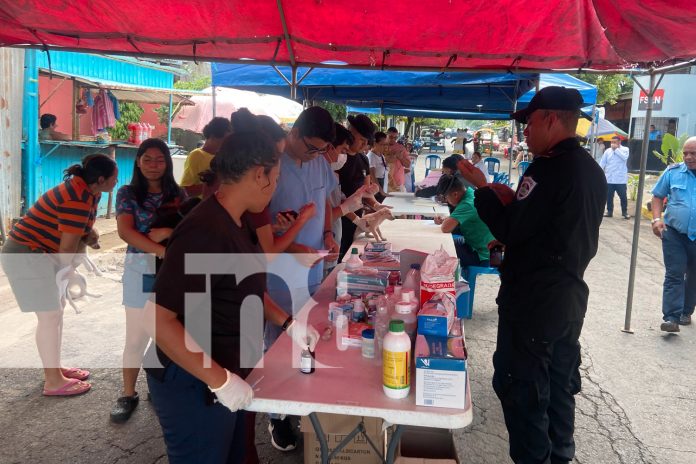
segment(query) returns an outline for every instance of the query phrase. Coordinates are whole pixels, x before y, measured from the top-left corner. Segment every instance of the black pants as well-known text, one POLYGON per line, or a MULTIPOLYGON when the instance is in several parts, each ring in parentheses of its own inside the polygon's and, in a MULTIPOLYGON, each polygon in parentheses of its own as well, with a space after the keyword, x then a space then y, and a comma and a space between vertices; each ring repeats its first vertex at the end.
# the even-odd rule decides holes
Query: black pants
MULTIPOLYGON (((374 195, 376 200, 381 204, 386 197, 380 193, 378 193, 374 195)), ((377 181, 381 189, 384 185, 384 179, 383 177, 381 178, 377 178, 377 181)))
POLYGON ((496 351, 493 357, 494 370, 493 387, 501 403, 509 436, 511 459, 518 464, 554 464, 571 462, 575 453, 574 433, 575 401, 574 395, 580 391, 581 383, 579 368, 580 364, 580 346, 578 341, 583 322, 556 323, 545 321, 511 321, 501 318, 499 322, 496 351))
POLYGON ((622 213, 623 217, 627 215, 627 184, 607 184, 607 213, 612 216, 613 212, 613 208, 614 192, 616 192, 619 196, 622 213))
POLYGON ((350 247, 353 243, 353 239, 357 226, 350 220, 349 220, 345 216, 341 217, 342 229, 342 234, 340 246, 340 251, 338 261, 340 263, 346 253, 350 251, 350 247))

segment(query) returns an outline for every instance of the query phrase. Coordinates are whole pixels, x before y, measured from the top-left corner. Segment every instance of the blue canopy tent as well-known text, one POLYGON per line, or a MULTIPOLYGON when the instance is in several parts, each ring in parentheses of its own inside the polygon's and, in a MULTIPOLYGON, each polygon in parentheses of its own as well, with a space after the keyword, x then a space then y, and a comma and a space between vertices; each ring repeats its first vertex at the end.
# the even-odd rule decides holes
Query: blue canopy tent
POLYGON ((517 99, 533 87, 539 74, 484 73, 451 73, 388 71, 369 71, 323 68, 301 68, 293 75, 290 68, 252 65, 212 63, 212 85, 223 86, 289 97, 293 95, 291 83, 296 82, 296 99, 329 101, 360 107, 413 108, 435 111, 465 112, 478 113, 482 110, 488 113, 508 114, 513 111, 517 99))

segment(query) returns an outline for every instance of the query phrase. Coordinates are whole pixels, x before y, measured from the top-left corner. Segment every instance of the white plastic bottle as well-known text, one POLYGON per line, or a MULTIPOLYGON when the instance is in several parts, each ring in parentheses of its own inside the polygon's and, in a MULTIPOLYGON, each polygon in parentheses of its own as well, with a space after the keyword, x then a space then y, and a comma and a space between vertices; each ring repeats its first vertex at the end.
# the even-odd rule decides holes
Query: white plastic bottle
POLYGON ((388 332, 389 328, 389 312, 387 300, 385 296, 380 296, 377 300, 377 309, 375 317, 375 354, 378 359, 381 359, 384 338, 388 332))
POLYGON ((409 337, 404 331, 404 326, 403 321, 397 320, 391 320, 389 327, 389 331, 385 337, 383 343, 383 359, 382 363, 383 367, 383 391, 387 397, 395 399, 402 399, 408 396, 410 389, 410 356, 411 342, 409 337))
POLYGON ((346 269, 351 270, 355 270, 360 268, 364 265, 358 254, 358 249, 354 247, 351 251, 351 254, 349 258, 346 262, 346 269))
POLYGON ((403 321, 404 329, 407 335, 412 338, 415 335, 417 326, 417 314, 413 311, 414 307, 411 301, 401 301, 395 305, 395 313, 392 318, 392 320, 399 320, 403 321))
POLYGON ((336 320, 336 328, 335 332, 336 340, 336 345, 338 350, 343 351, 347 350, 348 346, 343 340, 343 337, 348 335, 348 319, 346 315, 339 315, 336 320))
POLYGON ((420 309, 420 268, 419 264, 413 263, 411 267, 407 274, 402 286, 404 292, 408 290, 413 290, 415 296, 418 303, 418 309, 420 309))

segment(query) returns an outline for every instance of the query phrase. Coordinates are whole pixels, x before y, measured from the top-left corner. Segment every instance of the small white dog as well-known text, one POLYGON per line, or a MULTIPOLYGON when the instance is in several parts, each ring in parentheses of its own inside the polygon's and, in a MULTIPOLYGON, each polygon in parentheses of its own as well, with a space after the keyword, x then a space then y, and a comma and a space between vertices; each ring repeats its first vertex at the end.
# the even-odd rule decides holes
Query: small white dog
POLYGON ((88 257, 87 248, 99 249, 99 234, 96 229, 92 229, 85 238, 83 238, 73 259, 72 266, 74 270, 65 290, 65 301, 70 304, 76 313, 80 313, 75 301, 85 296, 98 297, 102 295, 89 293, 87 290, 87 281, 84 275, 77 270, 81 264, 88 272, 98 276, 102 276, 102 272, 94 262, 88 257))

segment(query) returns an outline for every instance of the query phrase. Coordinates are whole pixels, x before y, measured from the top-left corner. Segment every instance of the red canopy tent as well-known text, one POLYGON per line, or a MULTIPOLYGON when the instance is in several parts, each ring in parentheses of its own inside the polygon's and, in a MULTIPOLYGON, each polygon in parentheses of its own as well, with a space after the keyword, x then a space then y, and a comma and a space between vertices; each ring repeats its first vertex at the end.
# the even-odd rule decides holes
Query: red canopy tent
POLYGON ((473 69, 548 70, 592 68, 597 70, 643 68, 696 58, 696 3, 692 0, 534 0, 523 2, 516 0, 405 0, 381 2, 377 6, 372 0, 332 1, 326 0, 260 1, 220 0, 129 1, 119 0, 68 1, 64 0, 0 0, 0 45, 52 46, 73 49, 222 61, 255 60, 260 63, 295 65, 347 64, 352 67, 427 69, 473 69))

